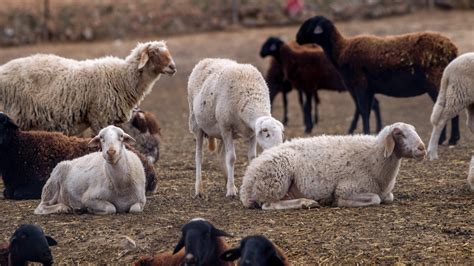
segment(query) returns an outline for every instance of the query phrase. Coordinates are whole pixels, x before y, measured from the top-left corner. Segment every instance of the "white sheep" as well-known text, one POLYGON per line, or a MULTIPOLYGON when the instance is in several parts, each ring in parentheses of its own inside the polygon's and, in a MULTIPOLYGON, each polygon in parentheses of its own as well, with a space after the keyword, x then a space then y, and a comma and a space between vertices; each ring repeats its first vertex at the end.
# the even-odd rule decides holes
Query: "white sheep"
POLYGON ((431 136, 428 147, 429 160, 434 160, 438 159, 438 142, 442 130, 448 120, 458 115, 462 110, 466 109, 467 117, 467 124, 471 132, 474 132, 474 53, 467 53, 460 56, 447 65, 443 73, 441 81, 440 91, 433 109, 430 120, 433 126, 433 130, 431 136))
POLYGON ((54 168, 50 177, 43 188, 41 201, 34 214, 70 213, 76 210, 86 210, 91 213, 98 214, 108 214, 128 212, 141 212, 146 202, 145 191, 145 173, 141 162, 137 155, 125 148, 124 143, 130 143, 136 141, 117 126, 108 126, 90 141, 90 146, 101 146, 101 152, 97 152, 69 161, 63 161, 54 168))
POLYGON ((140 103, 150 91, 162 73, 172 75, 176 72, 176 66, 164 41, 153 41, 138 44, 126 59, 122 59, 115 57, 106 57, 90 60, 79 61, 48 54, 39 54, 12 60, 0 67, 0 102, 3 102, 6 113, 16 120, 22 130, 32 130, 60 131, 70 135, 77 135, 90 126, 95 134, 102 128, 111 124, 117 125, 130 120, 132 108, 140 103))
POLYGON ((250 64, 240 64, 232 60, 224 59, 203 59, 195 66, 188 80, 189 127, 196 139, 196 172, 195 195, 199 197, 203 192, 201 177, 202 145, 204 136, 209 137, 209 146, 212 151, 215 138, 222 140, 220 147, 220 157, 225 163, 225 169, 227 173, 227 191, 226 196, 235 196, 237 192, 234 182, 234 168, 235 154, 234 139, 241 137, 249 142, 249 149, 247 155, 250 162, 256 155, 256 146, 257 142, 264 150, 282 143, 284 127, 280 122, 272 117, 269 96, 269 90, 260 72, 250 64))
POLYGON ((263 209, 292 209, 319 206, 319 203, 326 203, 330 202, 337 206, 344 206, 351 207, 373 205, 393 201, 393 190, 402 158, 414 158, 421 161, 426 154, 424 145, 413 126, 405 123, 396 123, 386 127, 376 136, 366 135, 344 136, 324 136, 296 139, 265 151, 258 157, 251 162, 244 176, 240 192, 240 199, 245 207, 252 207, 256 204, 261 205, 263 209))

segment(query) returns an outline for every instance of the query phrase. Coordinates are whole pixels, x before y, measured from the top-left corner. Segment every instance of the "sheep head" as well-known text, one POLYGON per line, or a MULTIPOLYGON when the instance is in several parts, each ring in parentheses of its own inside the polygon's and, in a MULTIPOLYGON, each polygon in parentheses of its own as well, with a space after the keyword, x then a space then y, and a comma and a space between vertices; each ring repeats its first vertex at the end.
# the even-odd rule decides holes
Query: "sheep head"
POLYGON ((270 116, 262 116, 257 119, 255 125, 255 132, 257 141, 263 149, 267 149, 278 145, 282 143, 284 138, 284 128, 283 124, 274 118, 270 116))
POLYGON ((138 60, 138 70, 153 77, 163 74, 174 75, 176 72, 176 66, 171 54, 166 45, 165 41, 152 41, 145 43, 139 43, 136 48, 132 51, 132 55, 136 56, 135 60, 138 60))
POLYGON ((58 244, 52 237, 44 235, 43 231, 38 225, 23 224, 15 231, 10 240, 10 244, 9 246, 11 265, 24 265, 27 261, 44 263, 42 265, 52 265, 53 258, 49 246, 54 246, 58 244))
POLYGON ((217 238, 226 236, 228 237, 232 236, 223 231, 216 228, 210 223, 203 219, 200 218, 191 220, 181 228, 182 234, 180 239, 174 250, 173 255, 180 251, 184 246, 185 250, 185 261, 184 265, 214 265, 213 263, 220 254, 216 255, 217 249, 217 238))
POLYGON ((384 153, 384 157, 387 158, 394 154, 399 158, 413 158, 417 160, 423 160, 426 155, 426 151, 425 146, 423 142, 417 133, 414 126, 407 124, 399 122, 389 126, 380 133, 385 135, 384 146, 385 144, 384 153))
POLYGON ((263 58, 267 56, 274 56, 276 57, 279 52, 281 47, 284 43, 282 40, 276 37, 269 37, 266 41, 262 46, 260 52, 260 56, 263 58))
POLYGON ((132 144, 136 141, 131 136, 126 133, 120 128, 111 125, 107 127, 100 130, 99 134, 92 139, 89 143, 89 147, 101 147, 101 151, 104 158, 107 162, 111 164, 115 164, 119 161, 123 154, 124 147, 124 143, 132 144))
POLYGON ((255 235, 257 236, 249 236, 242 239, 239 247, 228 250, 221 254, 220 258, 225 261, 232 261, 236 260, 240 258, 239 265, 254 265, 258 266, 273 265, 277 266, 284 265, 284 260, 277 252, 275 247, 272 242, 263 236, 255 235))
POLYGON ((8 146, 12 136, 12 133, 17 131, 18 127, 7 115, 2 112, 0 112, 0 146, 8 146))
POLYGON ((301 45, 309 43, 315 43, 321 45, 325 49, 330 46, 331 39, 332 35, 336 29, 333 23, 329 20, 323 16, 316 16, 307 20, 302 24, 297 33, 296 38, 297 43, 301 45))

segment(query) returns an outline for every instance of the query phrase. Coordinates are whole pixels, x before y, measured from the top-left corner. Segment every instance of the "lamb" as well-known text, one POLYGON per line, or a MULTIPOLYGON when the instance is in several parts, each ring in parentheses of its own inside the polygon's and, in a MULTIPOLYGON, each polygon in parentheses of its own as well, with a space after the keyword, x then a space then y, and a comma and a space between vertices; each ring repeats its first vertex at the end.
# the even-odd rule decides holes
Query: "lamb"
POLYGON ((21 224, 16 230, 10 239, 9 244, 4 244, 0 245, 0 265, 27 265, 28 262, 38 262, 44 265, 52 265, 53 259, 49 246, 54 246, 58 244, 52 237, 45 235, 43 231, 39 226, 31 224, 21 224))
POLYGON ((120 127, 128 134, 132 136, 136 141, 134 147, 147 157, 147 158, 151 164, 155 164, 159 158, 159 146, 161 135, 161 129, 159 124, 155 116, 150 112, 145 112, 137 107, 132 110, 132 116, 131 120, 124 124, 120 127))
MULTIPOLYGON (((60 162, 66 160, 70 160, 85 155, 98 150, 88 146, 90 139, 86 138, 68 137, 61 133, 54 132, 34 131, 21 131, 15 123, 4 113, 0 112, 0 174, 2 176, 5 189, 3 193, 4 198, 17 200, 28 199, 37 199, 41 198, 42 189, 45 183, 55 166, 60 162)), ((154 167, 146 158, 129 145, 127 147, 139 156, 146 173, 146 192, 152 194, 156 188, 157 179, 154 167)))
POLYGON ((296 139, 265 151, 258 157, 251 162, 246 171, 240 191, 240 198, 244 206, 248 208, 260 205, 264 210, 310 208, 331 203, 337 206, 356 207, 360 206, 377 205, 383 202, 392 202, 394 198, 392 192, 401 162, 401 158, 413 158, 417 160, 423 160, 426 154, 425 146, 412 125, 401 123, 395 123, 384 128, 377 136, 367 135, 343 136, 324 136, 296 139))
POLYGON ((134 263, 135 266, 144 266, 148 265, 153 266, 196 265, 235 265, 231 262, 225 261, 219 258, 220 255, 230 247, 222 237, 230 237, 231 235, 214 227, 211 223, 201 218, 193 219, 182 227, 182 235, 173 252, 167 252, 154 256, 144 256, 134 263))
MULTIPOLYGON (((323 51, 319 46, 312 44, 299 45, 295 42, 291 42, 286 44, 280 39, 276 37, 270 37, 263 45, 260 52, 261 57, 272 56, 279 64, 282 69, 279 71, 283 75, 282 79, 286 80, 302 94, 306 95, 306 102, 303 110, 305 119, 306 133, 310 133, 313 127, 311 115, 311 100, 314 95, 315 101, 315 124, 318 120, 318 115, 317 106, 319 103, 319 99, 317 91, 323 89, 333 91, 343 92, 347 90, 338 72, 327 58, 323 51)), ((377 133, 381 128, 381 120, 378 100, 374 98, 372 107, 376 115, 377 133)), ((359 117, 357 104, 355 104, 356 108, 353 119, 348 133, 352 134, 356 128, 359 117)), ((272 72, 278 72, 274 69, 270 69, 272 72)), ((351 95, 355 103, 356 101, 351 93, 351 95)))
POLYGON ((128 212, 133 213, 142 212, 146 202, 145 191, 145 173, 141 162, 136 154, 126 149, 123 144, 134 142, 134 139, 119 128, 111 125, 101 130, 89 143, 93 147, 101 146, 101 152, 95 152, 73 160, 60 162, 53 170, 50 177, 43 188, 41 202, 33 213, 41 215, 56 213, 70 213, 74 211, 86 211, 90 213, 103 215, 128 212))
POLYGON ((226 196, 235 196, 237 192, 234 182, 234 165, 235 157, 234 139, 240 137, 247 140, 249 147, 247 155, 249 161, 256 157, 256 144, 258 143, 263 149, 267 149, 283 142, 283 134, 284 128, 282 124, 271 116, 269 96, 269 91, 261 74, 255 67, 247 64, 240 64, 230 59, 203 59, 195 66, 188 80, 189 127, 196 139, 196 173, 195 196, 200 196, 203 192, 201 177, 202 145, 204 136, 209 137, 209 146, 212 151, 216 137, 222 140, 220 147, 220 157, 225 163, 225 168, 227 172, 227 191, 226 196))
MULTIPOLYGON (((398 97, 412 97, 427 93, 435 103, 438 94, 438 90, 443 70, 449 62, 456 58, 458 52, 457 48, 450 39, 438 33, 426 32, 413 33, 402 35, 382 37, 365 35, 348 38, 343 37, 331 21, 322 16, 316 16, 305 21, 300 28, 296 36, 298 44, 316 43, 322 47, 326 55, 340 73, 348 90, 356 97, 359 110, 362 116, 364 133, 369 135, 370 129, 369 121, 370 109, 376 92, 389 96, 398 97)), ((452 133, 448 144, 455 145, 460 138, 459 127, 459 118, 455 117, 452 121, 452 133)), ((445 133, 439 141, 443 142, 445 138, 445 133)))
POLYGON ((431 122, 433 126, 433 130, 431 136, 428 147, 429 160, 434 160, 438 159, 438 142, 442 130, 448 120, 458 115, 462 110, 466 109, 467 113, 467 124, 471 132, 474 132, 474 53, 466 53, 453 60, 446 68, 443 73, 439 95, 433 109, 431 116, 431 122))
POLYGON ((68 135, 77 135, 89 127, 96 133, 102 128, 110 124, 118 125, 124 123, 130 119, 132 108, 140 103, 149 92, 162 73, 172 75, 176 72, 176 67, 172 57, 164 41, 154 41, 138 44, 125 59, 113 57, 107 57, 90 60, 80 61, 64 58, 54 55, 39 54, 12 60, 0 67, 0 102, 3 101, 5 112, 10 114, 17 122, 21 129, 28 130, 60 131, 68 135))
POLYGON ((221 259, 227 261, 232 261, 236 260, 240 258, 239 263, 240 266, 247 265, 264 266, 268 265, 277 266, 286 266, 290 265, 289 261, 281 249, 265 237, 260 235, 255 235, 246 237, 240 241, 240 245, 239 247, 228 250, 221 255, 221 259))

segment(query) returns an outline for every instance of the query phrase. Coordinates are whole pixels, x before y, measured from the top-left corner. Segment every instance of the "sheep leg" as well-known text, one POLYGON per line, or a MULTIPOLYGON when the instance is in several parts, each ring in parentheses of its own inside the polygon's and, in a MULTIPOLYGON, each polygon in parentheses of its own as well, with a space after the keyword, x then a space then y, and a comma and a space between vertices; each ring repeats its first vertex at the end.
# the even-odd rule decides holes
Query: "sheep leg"
POLYGON ((384 203, 389 203, 393 202, 394 198, 393 192, 392 194, 391 192, 385 195, 381 198, 383 204, 384 203))
POLYGON ((372 109, 374 112, 375 117, 376 121, 376 131, 377 133, 381 131, 382 129, 382 122, 380 110, 379 102, 374 96, 372 104, 372 109))
POLYGON ((357 102, 357 100, 353 92, 351 91, 350 90, 350 95, 354 103, 356 108, 355 109, 352 121, 348 130, 348 134, 353 134, 357 126, 358 120, 359 120, 360 112, 357 102))
POLYGON ((346 197, 341 197, 337 199, 337 206, 342 207, 360 207, 372 205, 377 205, 381 203, 381 199, 378 194, 372 193, 355 193, 346 197))
POLYGON ((428 151, 427 151, 429 159, 432 160, 437 160, 438 158, 438 144, 442 141, 437 141, 441 138, 440 137, 445 130, 445 127, 447 120, 443 118, 441 118, 436 125, 434 123, 431 136, 428 147, 428 151))
POLYGON ((144 205, 145 204, 141 203, 138 202, 134 204, 130 207, 129 212, 131 213, 135 213, 142 212, 143 210, 144 205))
POLYGON ((203 189, 201 171, 202 173, 201 165, 202 167, 202 149, 204 136, 204 132, 203 131, 199 129, 196 135, 196 147, 195 156, 196 170, 195 191, 195 197, 197 197, 203 194, 204 190, 203 189))
POLYGON ((284 111, 283 118, 283 124, 286 126, 288 122, 288 104, 287 93, 285 92, 284 91, 282 96, 283 100, 283 108, 284 106, 283 113, 284 111))
MULTIPOLYGON (((438 92, 434 89, 429 89, 428 92, 428 94, 434 103, 435 104, 434 108, 436 108, 436 103, 438 95, 438 92)), ((442 144, 446 139, 446 129, 447 128, 443 127, 439 137, 438 138, 438 144, 442 144)), ((430 158, 430 160, 434 160, 432 159, 430 158)), ((437 160, 437 157, 436 158, 437 160)))
POLYGON ((474 133, 474 104, 470 104, 467 108, 466 112, 467 116, 467 119, 466 123, 472 133, 474 133))
POLYGON ((304 113, 304 102, 303 95, 302 91, 298 89, 297 91, 298 93, 298 97, 299 103, 303 113, 304 113))
POLYGON ((460 138, 459 121, 459 117, 457 114, 455 117, 451 119, 451 134, 450 138, 448 142, 449 145, 456 145, 460 138))
POLYGON ((269 203, 265 203, 262 205, 262 209, 265 210, 276 210, 297 209, 308 209, 320 207, 319 203, 318 202, 311 199, 301 198, 298 199, 284 200, 269 203))
POLYGON ((116 208, 113 204, 109 202, 104 200, 94 199, 88 199, 82 203, 87 208, 87 211, 90 213, 101 215, 113 214, 116 213, 116 208))
POLYGON ((311 133, 313 127, 313 123, 311 115, 312 109, 312 102, 313 94, 312 90, 309 90, 305 92, 306 97, 305 101, 304 112, 304 119, 306 128, 305 129, 305 133, 309 134, 310 133, 311 133))
POLYGON ((255 158, 257 153, 257 145, 256 136, 254 136, 250 138, 248 142, 249 144, 249 149, 247 154, 249 162, 255 158))
POLYGON ((227 172, 227 190, 226 197, 232 197, 237 195, 237 189, 235 185, 234 184, 234 165, 236 156, 235 153, 235 149, 233 141, 232 132, 230 132, 226 130, 221 129, 222 135, 225 151, 225 161, 227 172))
POLYGON ((54 214, 61 213, 72 213, 73 211, 74 210, 70 207, 62 203, 60 203, 52 205, 47 205, 46 202, 42 202, 35 210, 34 213, 40 215, 54 214))
POLYGON ((471 157, 469 173, 468 175, 467 182, 470 187, 471 191, 474 191, 474 156, 471 157))
POLYGON ((357 103, 362 117, 363 123, 363 133, 366 134, 370 134, 370 114, 372 102, 374 96, 373 92, 369 92, 365 90, 357 90, 355 96, 356 94, 357 103))
POLYGON ((319 120, 319 117, 318 106, 320 102, 320 101, 317 91, 315 91, 314 96, 314 105, 315 103, 314 112, 315 110, 314 119, 314 124, 318 124, 319 120))

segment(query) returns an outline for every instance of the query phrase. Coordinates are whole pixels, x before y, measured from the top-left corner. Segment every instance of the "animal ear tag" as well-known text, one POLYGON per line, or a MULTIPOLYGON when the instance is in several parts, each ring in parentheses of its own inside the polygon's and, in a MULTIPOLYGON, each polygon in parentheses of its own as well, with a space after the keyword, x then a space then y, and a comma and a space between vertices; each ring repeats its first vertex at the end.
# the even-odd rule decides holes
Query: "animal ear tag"
POLYGON ((323 30, 321 26, 319 25, 317 26, 316 26, 313 32, 315 34, 319 34, 323 33, 323 30))

